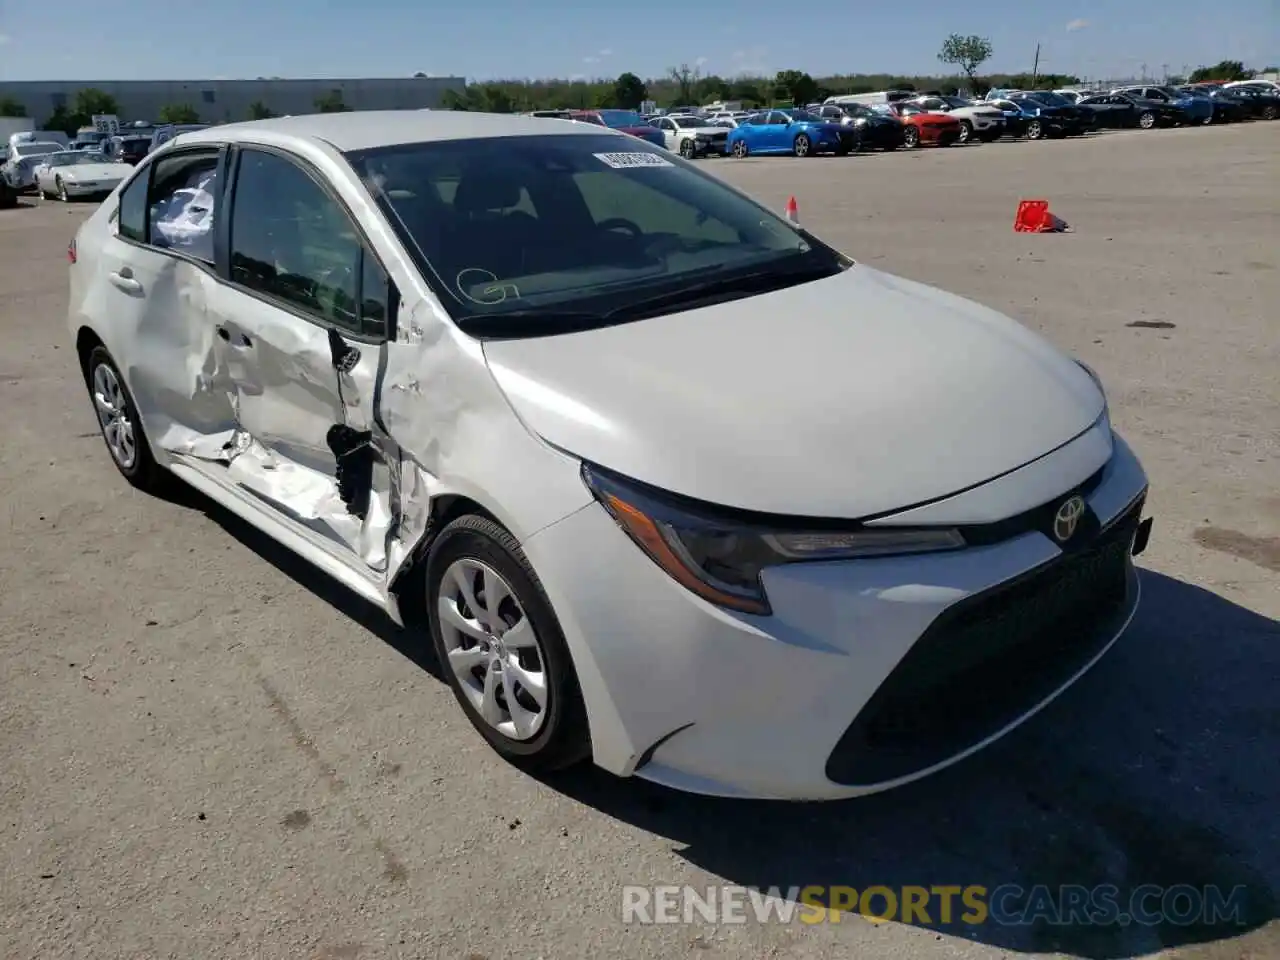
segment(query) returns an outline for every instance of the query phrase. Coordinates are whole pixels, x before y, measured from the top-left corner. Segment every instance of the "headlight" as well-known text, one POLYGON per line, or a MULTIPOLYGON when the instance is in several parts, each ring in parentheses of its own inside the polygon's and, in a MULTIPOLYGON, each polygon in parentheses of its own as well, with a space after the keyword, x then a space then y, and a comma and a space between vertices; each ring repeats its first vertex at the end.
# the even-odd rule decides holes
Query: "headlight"
POLYGON ((581 471, 585 484, 628 536, 672 578, 697 595, 714 604, 747 613, 765 615, 772 613, 759 577, 763 569, 788 563, 852 559, 951 550, 966 545, 960 531, 948 528, 865 528, 855 523, 789 527, 738 520, 682 498, 645 487, 585 463, 581 471))

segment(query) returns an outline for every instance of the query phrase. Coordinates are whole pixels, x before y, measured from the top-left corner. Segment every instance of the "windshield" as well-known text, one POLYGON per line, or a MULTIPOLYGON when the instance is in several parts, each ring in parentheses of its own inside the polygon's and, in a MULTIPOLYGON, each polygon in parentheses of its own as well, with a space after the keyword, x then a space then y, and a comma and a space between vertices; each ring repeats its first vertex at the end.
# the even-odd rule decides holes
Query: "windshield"
POLYGON ((800 273, 832 275, 848 264, 838 254, 717 180, 644 141, 623 140, 614 134, 587 133, 443 141, 387 147, 347 155, 459 326, 484 331, 486 322, 505 317, 525 336, 549 331, 555 321, 586 317, 588 326, 622 322, 639 301, 690 294, 710 281, 734 282, 758 284, 762 271, 778 279, 778 287, 801 281, 800 273))
POLYGON ((604 124, 612 128, 629 127, 637 127, 646 125, 646 121, 638 113, 622 110, 601 110, 599 115, 604 124))
POLYGON ((64 145, 54 142, 27 142, 14 145, 13 150, 14 154, 19 157, 26 157, 43 156, 65 150, 64 145))
POLYGON ((705 120, 699 117, 686 116, 682 117, 670 117, 671 121, 678 127, 685 128, 690 128, 703 126, 707 125, 705 120))

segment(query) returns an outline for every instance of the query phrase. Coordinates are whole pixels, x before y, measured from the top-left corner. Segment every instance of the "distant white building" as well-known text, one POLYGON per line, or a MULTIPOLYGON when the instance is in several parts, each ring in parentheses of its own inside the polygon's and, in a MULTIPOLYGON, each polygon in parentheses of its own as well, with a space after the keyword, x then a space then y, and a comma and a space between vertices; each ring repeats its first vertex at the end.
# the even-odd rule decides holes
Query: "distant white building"
POLYGON ((0 99, 10 98, 22 104, 28 115, 40 123, 61 106, 74 110, 77 91, 88 88, 100 90, 116 99, 121 120, 155 120, 164 106, 185 104, 195 111, 202 122, 217 123, 249 120, 251 104, 260 103, 276 115, 315 113, 317 100, 338 96, 347 107, 355 110, 432 108, 441 106, 447 90, 463 91, 467 85, 464 77, 405 77, 401 78, 112 81, 0 81, 0 99))

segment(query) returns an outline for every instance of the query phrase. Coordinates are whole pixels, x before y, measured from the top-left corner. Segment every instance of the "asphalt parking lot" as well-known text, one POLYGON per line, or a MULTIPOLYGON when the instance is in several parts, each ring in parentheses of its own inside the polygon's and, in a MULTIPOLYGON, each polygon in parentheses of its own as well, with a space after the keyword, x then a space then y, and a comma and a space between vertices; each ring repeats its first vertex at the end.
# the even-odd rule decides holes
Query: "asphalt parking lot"
POLYGON ((1109 388, 1113 420, 1144 460, 1152 481, 1153 542, 1142 559, 1144 604, 1127 638, 1071 692, 1001 743, 936 777, 889 794, 827 806, 742 803, 690 798, 585 770, 539 783, 504 765, 471 730, 421 644, 196 495, 176 503, 135 494, 114 471, 103 448, 66 331, 66 244, 89 207, 46 203, 0 212, 0 486, 7 509, 0 575, 0 957, 545 959, 1081 956, 1278 957, 1280 948, 1280 375, 1280 193, 1276 187, 1280 124, 1253 124, 842 158, 707 160, 710 169, 780 210, 794 194, 803 224, 868 264, 965 294, 1018 317, 1097 369, 1109 388), (1239 926, 923 926, 846 917, 839 924, 634 926, 620 922, 623 884, 788 885, 1118 885, 1244 887, 1239 926), (1030 236, 1011 232, 1018 199, 1043 196, 1074 233, 1030 236))

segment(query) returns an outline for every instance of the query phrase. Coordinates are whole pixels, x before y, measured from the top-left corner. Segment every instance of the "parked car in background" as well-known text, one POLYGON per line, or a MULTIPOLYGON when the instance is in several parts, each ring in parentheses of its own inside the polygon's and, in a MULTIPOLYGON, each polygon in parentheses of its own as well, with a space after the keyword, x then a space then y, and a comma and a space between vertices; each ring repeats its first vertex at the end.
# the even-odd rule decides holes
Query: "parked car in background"
POLYGON ((798 107, 765 111, 750 116, 729 133, 726 143, 726 151, 740 159, 752 155, 768 155, 789 154, 799 157, 810 157, 825 153, 844 155, 859 149, 860 135, 856 127, 826 121, 798 107))
POLYGON ((702 117, 691 115, 664 115, 650 120, 649 124, 659 131, 663 138, 663 143, 668 149, 678 153, 687 159, 724 154, 726 141, 729 132, 725 127, 713 125, 702 117))
POLYGON ((1212 102, 1205 98, 1189 96, 1173 87, 1154 85, 1132 85, 1117 88, 1111 91, 1126 94, 1144 99, 1168 102, 1182 109, 1186 117, 1183 122, 1208 124, 1213 122, 1215 112, 1212 102))
POLYGON ((534 110, 525 115, 538 118, 553 119, 570 119, 573 111, 566 109, 545 109, 543 110, 534 110))
POLYGON ((946 113, 931 111, 913 102, 902 100, 879 105, 873 109, 897 117, 903 124, 904 146, 910 149, 925 145, 946 147, 961 142, 962 126, 958 120, 946 113))
POLYGON ((859 150, 893 151, 904 145, 904 124, 895 116, 883 113, 865 105, 854 103, 829 103, 813 104, 807 108, 809 112, 826 121, 855 127, 859 134, 859 150))
POLYGON ((568 119, 604 126, 634 136, 660 146, 665 146, 665 139, 662 133, 637 113, 632 111, 612 109, 586 111, 572 111, 568 119))
POLYGON ((959 96, 927 95, 903 102, 917 105, 930 112, 948 114, 960 123, 960 143, 966 143, 975 138, 985 142, 991 142, 1003 136, 1005 131, 1005 119, 1002 111, 986 104, 975 104, 959 96))
POLYGON ((33 140, 12 143, 9 148, 9 156, 4 166, 3 176, 10 189, 16 194, 32 194, 36 192, 35 170, 49 155, 66 151, 64 142, 33 140))
POLYGON ((1087 97, 1081 100, 1079 106, 1087 106, 1093 109, 1096 127, 1114 129, 1135 127, 1149 129, 1159 126, 1172 126, 1184 121, 1185 113, 1182 109, 1166 101, 1145 100, 1118 93, 1111 93, 1087 97))
POLYGON ((86 197, 105 196, 133 172, 133 166, 127 163, 111 160, 93 151, 64 151, 51 154, 36 168, 36 190, 41 197, 53 196, 65 202, 86 197))
POLYGON ((1234 89, 1242 87, 1247 88, 1261 89, 1265 92, 1275 93, 1280 96, 1280 83, 1269 80, 1250 80, 1246 81, 1234 81, 1222 85, 1227 89, 1234 89))
POLYGON ((112 137, 104 148, 104 153, 109 159, 133 165, 137 164, 152 151, 152 134, 144 134, 138 135, 120 135, 112 137))
POLYGON ((1190 97, 1203 99, 1209 102, 1213 110, 1211 122, 1216 123, 1238 122, 1250 119, 1251 111, 1242 98, 1222 89, 1219 85, 1185 85, 1175 88, 1178 92, 1190 97))
POLYGON ((1032 140, 1073 135, 1085 132, 1085 125, 1079 108, 1072 106, 1053 105, 1030 93, 1012 93, 1006 99, 991 101, 1007 112, 1012 111, 1015 116, 1008 119, 1006 126, 1010 133, 1016 136, 1020 135, 1032 140))
POLYGON ((1242 109, 1251 118, 1263 120, 1274 120, 1280 117, 1280 94, 1274 87, 1262 84, 1231 87, 1223 90, 1220 95, 1229 96, 1240 103, 1242 109))

